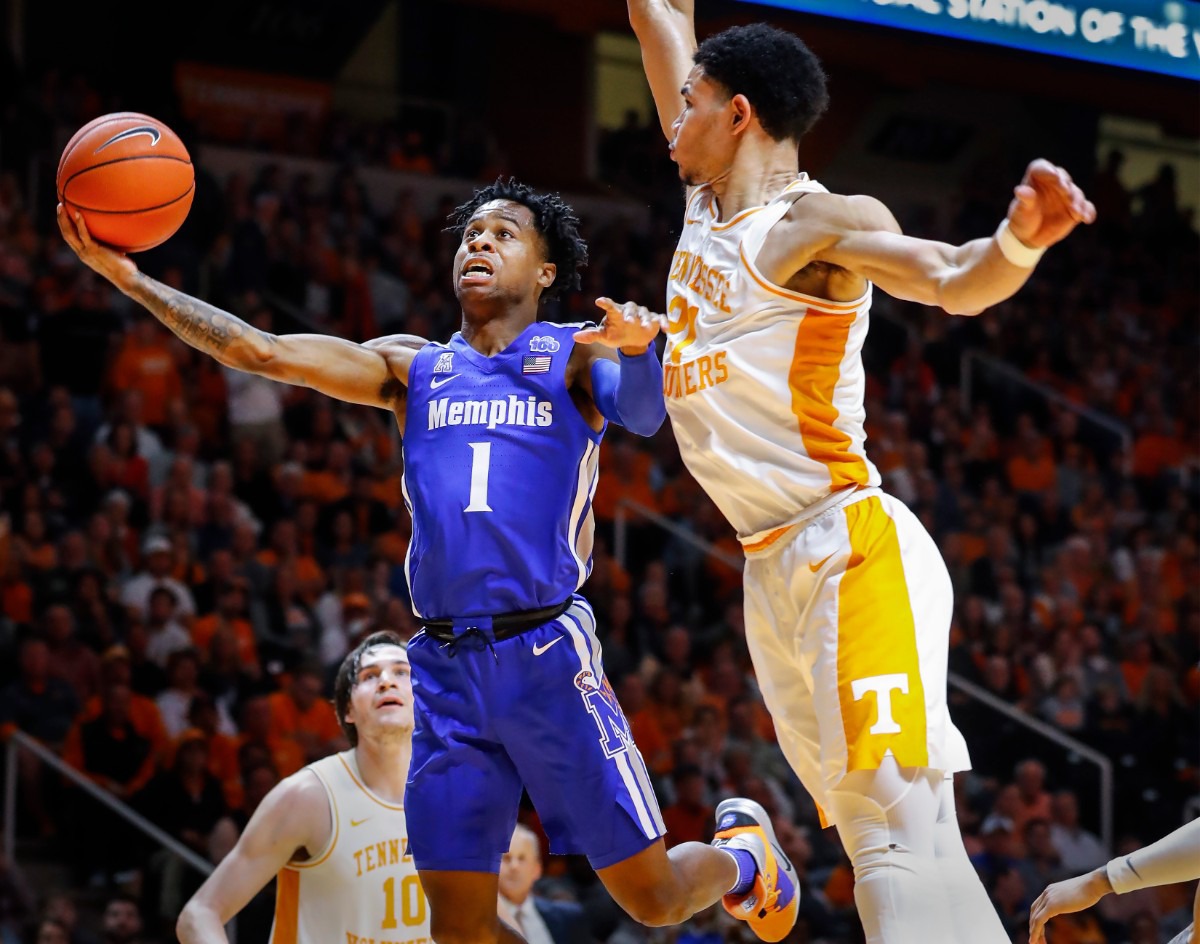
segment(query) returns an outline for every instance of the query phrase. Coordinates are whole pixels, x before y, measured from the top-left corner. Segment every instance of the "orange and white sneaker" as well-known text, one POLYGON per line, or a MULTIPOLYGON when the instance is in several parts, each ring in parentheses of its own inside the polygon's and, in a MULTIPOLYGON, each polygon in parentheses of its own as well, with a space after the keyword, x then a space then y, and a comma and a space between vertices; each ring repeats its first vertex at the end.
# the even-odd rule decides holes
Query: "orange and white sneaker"
POLYGON ((711 845, 721 848, 744 850, 752 856, 757 867, 753 889, 743 895, 724 895, 723 904, 727 912, 736 919, 746 921, 759 939, 768 942, 781 942, 789 933, 797 921, 800 892, 793 866, 779 845, 767 814, 760 804, 745 798, 730 798, 720 803, 716 811, 717 830, 711 845))

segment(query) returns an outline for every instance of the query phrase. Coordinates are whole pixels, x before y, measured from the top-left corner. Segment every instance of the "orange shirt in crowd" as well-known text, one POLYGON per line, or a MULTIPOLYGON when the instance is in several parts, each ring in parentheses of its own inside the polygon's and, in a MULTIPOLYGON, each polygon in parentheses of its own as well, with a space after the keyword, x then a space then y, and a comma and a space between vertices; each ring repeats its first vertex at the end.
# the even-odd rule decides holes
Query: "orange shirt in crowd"
POLYGON ((649 768, 657 774, 662 774, 670 771, 673 765, 671 743, 664 734, 653 708, 646 708, 628 717, 631 734, 649 768))
POLYGON ((1052 457, 1045 452, 1034 461, 1023 455, 1016 455, 1009 460, 1006 466, 1007 476, 1011 487, 1017 492, 1043 492, 1054 488, 1057 481, 1057 467, 1052 457))
POLYGON ((210 650, 212 639, 219 627, 226 624, 231 628, 238 645, 239 660, 244 664, 257 665, 259 660, 252 626, 248 620, 239 618, 228 621, 215 612, 196 619, 191 628, 193 643, 200 652, 207 654, 210 650))
POLYGON ((142 393, 143 409, 143 422, 152 426, 165 424, 168 405, 182 394, 182 386, 178 366, 167 345, 160 340, 144 346, 129 336, 115 359, 112 370, 112 386, 119 391, 135 389, 142 393))
MULTIPOLYGON (((272 736, 266 745, 270 755, 271 762, 280 778, 280 780, 300 770, 306 762, 303 750, 298 743, 288 737, 272 736)), ((242 734, 235 739, 235 757, 240 751, 241 747, 249 741, 249 736, 242 734)), ((228 795, 228 786, 226 791, 228 795)))
MULTIPOLYGON (((61 755, 64 762, 86 775, 100 786, 108 787, 106 779, 96 775, 86 767, 83 749, 82 734, 82 726, 92 719, 86 719, 81 716, 71 727, 66 737, 61 755)), ((137 792, 149 782, 157 768, 160 754, 151 741, 151 747, 133 778, 124 785, 127 797, 137 792)), ((146 738, 146 734, 134 725, 135 733, 146 738)), ((125 737, 123 731, 117 739, 123 741, 125 737)))
POLYGON ((350 489, 343 477, 336 473, 327 470, 305 471, 301 482, 300 491, 303 496, 311 499, 322 505, 329 504, 342 500, 349 495, 350 489))
MULTIPOLYGON (((295 579, 302 587, 317 584, 324 585, 325 578, 323 570, 311 555, 300 554, 292 561, 295 579)), ((280 561, 279 555, 272 549, 266 549, 258 553, 256 558, 258 562, 269 568, 273 568, 279 565, 280 561)))
MULTIPOLYGON (((129 717, 135 731, 151 743, 153 757, 156 761, 166 757, 171 745, 171 740, 162 720, 161 714, 154 700, 138 693, 130 692, 129 717)), ((80 724, 88 722, 100 716, 103 708, 101 695, 95 694, 86 701, 77 720, 80 724)))
MULTIPOLYGON (((650 483, 650 477, 653 461, 649 455, 639 452, 633 462, 633 467, 628 474, 615 474, 611 469, 606 475, 601 475, 593 499, 592 508, 597 520, 606 522, 613 521, 619 499, 628 499, 655 511, 659 510, 658 498, 650 483)), ((600 466, 604 468, 604 457, 602 453, 600 466)))
POLYGON ((301 711, 292 697, 287 692, 273 692, 268 698, 271 708, 272 725, 274 730, 283 736, 290 737, 299 732, 313 736, 320 742, 325 743, 336 740, 342 733, 333 708, 330 703, 322 699, 315 700, 306 711, 301 711))
POLYGON ((1136 477, 1155 477, 1166 469, 1182 464, 1184 453, 1183 443, 1177 438, 1159 433, 1147 433, 1137 438, 1134 443, 1132 461, 1132 474, 1136 477))

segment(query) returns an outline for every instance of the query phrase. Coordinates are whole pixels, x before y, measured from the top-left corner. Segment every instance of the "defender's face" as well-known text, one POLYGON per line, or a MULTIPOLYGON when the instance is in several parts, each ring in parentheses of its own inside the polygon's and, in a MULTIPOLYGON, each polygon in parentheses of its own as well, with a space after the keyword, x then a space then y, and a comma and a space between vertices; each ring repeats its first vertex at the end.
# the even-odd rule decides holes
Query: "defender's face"
POLYGON ((360 741, 374 734, 400 733, 411 734, 414 723, 411 669, 406 650, 400 646, 384 644, 372 647, 362 654, 345 719, 356 725, 360 741))
POLYGON ((553 282, 557 267, 545 261, 543 240, 537 229, 532 211, 522 204, 506 200, 493 200, 479 207, 464 228, 454 263, 454 292, 464 306, 486 299, 520 301, 536 296, 553 282))
POLYGON ((681 180, 689 187, 709 183, 725 174, 730 166, 736 142, 732 129, 732 110, 730 97, 720 85, 706 76, 701 66, 695 65, 681 91, 685 106, 672 124, 673 135, 670 147, 670 156, 677 163, 681 180))

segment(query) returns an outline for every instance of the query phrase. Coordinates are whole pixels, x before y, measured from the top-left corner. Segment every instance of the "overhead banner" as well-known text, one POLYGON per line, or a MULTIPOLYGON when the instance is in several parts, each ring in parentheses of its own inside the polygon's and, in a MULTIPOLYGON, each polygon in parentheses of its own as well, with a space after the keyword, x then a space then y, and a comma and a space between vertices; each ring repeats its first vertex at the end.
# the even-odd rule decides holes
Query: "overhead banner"
POLYGON ((1115 0, 1093 2, 1070 0, 742 0, 829 16, 994 44, 1070 58, 1200 80, 1200 5, 1192 0, 1115 0))

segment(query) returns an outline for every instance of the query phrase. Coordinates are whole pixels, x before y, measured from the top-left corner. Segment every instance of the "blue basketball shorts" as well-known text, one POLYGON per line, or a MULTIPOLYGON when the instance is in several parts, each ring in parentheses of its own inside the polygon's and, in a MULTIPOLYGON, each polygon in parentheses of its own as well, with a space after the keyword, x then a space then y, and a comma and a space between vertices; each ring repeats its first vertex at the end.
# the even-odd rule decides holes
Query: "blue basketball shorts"
POLYGON ((474 632, 451 645, 420 631, 409 643, 415 701, 413 751, 405 802, 410 849, 418 869, 496 872, 512 838, 523 786, 532 799, 554 854, 585 854, 596 870, 613 865, 647 848, 666 831, 644 761, 633 742, 627 720, 604 674, 594 616, 588 603, 577 595, 568 610, 554 621, 502 641, 474 632))

